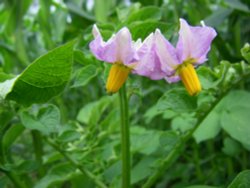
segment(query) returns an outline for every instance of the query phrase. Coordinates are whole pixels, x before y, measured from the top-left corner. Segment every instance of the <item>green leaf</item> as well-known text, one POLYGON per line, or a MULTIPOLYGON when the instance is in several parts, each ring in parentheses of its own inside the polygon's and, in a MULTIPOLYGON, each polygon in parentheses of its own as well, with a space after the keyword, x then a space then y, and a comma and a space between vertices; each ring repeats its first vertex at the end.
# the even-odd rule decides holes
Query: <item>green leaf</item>
POLYGON ((155 29, 158 28, 160 29, 163 34, 166 38, 170 38, 171 35, 172 37, 173 32, 175 29, 175 25, 162 22, 158 21, 150 20, 146 21, 140 21, 134 22, 127 27, 130 29, 130 30, 134 40, 141 38, 143 41, 150 33, 155 32, 155 29))
POLYGON ((237 10, 245 12, 250 13, 250 11, 247 5, 242 3, 240 0, 226 0, 225 3, 230 7, 237 10))
POLYGON ((49 134, 54 132, 58 132, 60 123, 60 112, 58 108, 56 106, 52 105, 48 105, 47 107, 44 107, 39 110, 38 115, 35 116, 30 114, 29 112, 23 110, 20 114, 21 121, 26 128, 33 130, 37 130, 43 133, 44 134, 49 134))
POLYGON ((69 179, 75 172, 75 167, 71 166, 73 165, 69 163, 60 163, 62 164, 54 165, 52 168, 42 179, 38 181, 36 185, 33 187, 38 188, 50 187, 50 185, 53 185, 57 183, 63 182, 69 179))
POLYGON ((215 27, 219 27, 233 11, 233 9, 225 8, 220 7, 219 9, 215 11, 208 17, 204 20, 205 23, 210 26, 215 27))
POLYGON ((104 96, 106 97, 102 97, 100 100, 93 102, 92 102, 84 106, 79 112, 77 116, 77 120, 88 125, 88 124, 92 124, 92 125, 96 124, 99 120, 101 116, 104 111, 111 103, 114 98, 113 96, 104 96))
POLYGON ((239 143, 232 139, 228 137, 224 139, 223 144, 224 145, 222 149, 223 152, 228 155, 234 157, 232 156, 237 156, 240 152, 242 147, 241 146, 239 143))
POLYGON ((197 69, 197 71, 198 75, 201 82, 202 88, 206 90, 207 89, 214 88, 218 84, 218 80, 216 83, 217 78, 218 79, 216 75, 210 68, 203 66, 202 66, 197 69))
POLYGON ((157 105, 158 109, 161 110, 165 110, 169 109, 174 111, 177 112, 187 112, 194 111, 197 107, 197 98, 188 94, 187 91, 181 88, 173 88, 168 91, 158 100, 157 105))
POLYGON ((196 120, 191 116, 189 115, 191 114, 183 114, 181 115, 176 117, 172 120, 171 125, 172 129, 175 130, 180 130, 181 132, 185 132, 189 130, 195 126, 196 120))
POLYGON ((92 65, 87 65, 87 66, 82 68, 82 69, 78 70, 80 71, 76 73, 76 77, 74 83, 72 87, 82 87, 88 84, 91 80, 92 79, 98 75, 98 73, 102 72, 101 71, 101 68, 96 67, 98 66, 92 65))
POLYGON ((23 132, 24 128, 21 124, 15 124, 17 125, 12 125, 7 131, 4 136, 2 142, 3 147, 6 149, 10 147, 15 141, 19 135, 23 132))
MULTIPOLYGON (((247 109, 249 112, 250 106, 250 92, 242 91, 238 91, 232 91, 220 101, 196 130, 193 135, 195 139, 198 143, 202 141, 214 138, 220 131, 221 127, 225 130, 234 138, 242 143, 240 140, 245 140, 246 143, 248 130, 247 125, 247 119, 249 119, 247 116, 247 109), (238 131, 242 132, 242 135, 239 135, 238 131), (247 128, 244 133, 244 128, 247 128), (238 101, 236 103, 232 101, 238 101), (242 108, 242 110, 239 109, 242 108)), ((245 146, 248 148, 249 143, 245 146)))
POLYGON ((220 124, 220 113, 219 113, 214 109, 201 124, 195 131, 193 135, 197 143, 199 143, 206 140, 214 138, 216 136, 217 136, 221 129, 220 124))
POLYGON ((200 185, 194 185, 185 187, 186 188, 221 188, 216 186, 200 185))
POLYGON ((249 144, 250 136, 250 125, 249 127, 250 118, 249 114, 250 110, 250 105, 249 107, 241 106, 243 105, 239 105, 237 106, 233 106, 222 113, 221 122, 221 124, 224 130, 232 137, 237 140, 250 150, 250 142, 249 144))
POLYGON ((66 131, 65 131, 61 134, 58 136, 57 140, 60 142, 64 142, 66 143, 71 142, 75 140, 78 140, 81 136, 82 135, 78 132, 74 130, 68 130, 66 131))
POLYGON ((235 178, 232 182, 227 188, 249 188, 250 186, 250 170, 247 170, 240 172, 235 178))
POLYGON ((21 74, 14 78, 6 81, 0 84, 0 98, 14 100, 19 103, 25 105, 30 105, 34 103, 42 103, 46 102, 53 97, 59 94, 63 90, 70 78, 72 66, 72 60, 73 48, 74 42, 70 42, 57 48, 42 56, 36 60, 25 69, 21 74))
POLYGON ((247 42, 241 50, 241 53, 244 58, 246 59, 249 64, 250 62, 250 44, 248 43, 247 42))
POLYGON ((131 183, 133 184, 138 182, 150 176, 153 172, 152 163, 154 163, 156 160, 156 158, 147 156, 141 159, 133 168, 131 172, 131 183))
POLYGON ((135 21, 139 21, 154 20, 160 20, 162 15, 161 10, 160 8, 153 6, 149 6, 142 8, 135 12, 129 15, 128 20, 127 18, 127 23, 130 23, 135 21))

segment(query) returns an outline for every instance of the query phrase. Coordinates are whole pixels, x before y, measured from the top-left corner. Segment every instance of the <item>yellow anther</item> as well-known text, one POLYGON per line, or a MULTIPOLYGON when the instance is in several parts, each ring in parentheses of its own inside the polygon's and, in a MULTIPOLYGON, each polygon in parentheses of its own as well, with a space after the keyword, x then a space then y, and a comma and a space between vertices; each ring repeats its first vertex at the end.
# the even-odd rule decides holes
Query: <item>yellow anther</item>
POLYGON ((198 94, 201 90, 201 85, 198 77, 193 65, 190 63, 186 63, 182 65, 181 66, 179 69, 179 74, 184 85, 186 89, 191 96, 198 94))
POLYGON ((114 63, 111 68, 109 74, 106 85, 106 89, 108 93, 114 93, 118 91, 120 89, 127 79, 129 72, 130 74, 131 69, 123 65, 118 63, 114 63))

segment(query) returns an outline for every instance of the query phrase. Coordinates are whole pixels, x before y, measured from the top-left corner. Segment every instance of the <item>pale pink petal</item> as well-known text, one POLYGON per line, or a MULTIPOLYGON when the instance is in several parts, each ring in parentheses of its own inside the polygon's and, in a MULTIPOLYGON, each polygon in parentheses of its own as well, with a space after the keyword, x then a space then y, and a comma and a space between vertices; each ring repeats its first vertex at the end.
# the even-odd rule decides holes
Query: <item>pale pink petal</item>
POLYGON ((135 52, 132 41, 131 35, 129 31, 126 27, 122 28, 117 34, 112 36, 107 42, 103 41, 103 39, 101 35, 99 30, 95 24, 93 28, 92 32, 94 36, 94 40, 90 42, 89 46, 91 51, 95 56, 97 59, 111 63, 119 62, 124 64, 127 65, 133 62, 135 58, 134 56, 136 55, 135 52))
POLYGON ((135 59, 134 59, 136 54, 135 52, 134 43, 132 42, 132 38, 129 30, 127 29, 129 28, 124 27, 117 33, 115 37, 116 49, 116 58, 117 62, 120 62, 124 64, 125 65, 129 65, 130 63, 134 63, 135 59))
POLYGON ((144 41, 138 50, 137 55, 138 53, 139 60, 136 66, 133 71, 133 73, 144 76, 148 77, 153 80, 158 80, 164 78, 164 77, 166 74, 162 68, 161 67, 161 63, 156 53, 155 48, 155 36, 152 32, 144 41))
POLYGON ((179 38, 176 49, 177 49, 178 57, 181 62, 191 58, 196 60, 196 63, 199 64, 203 63, 207 60, 206 57, 208 52, 209 52, 212 40, 214 39, 217 34, 216 33, 216 32, 213 28, 205 26, 199 26, 193 27, 188 25, 188 24, 184 19, 180 19, 180 23, 179 38))
POLYGON ((114 36, 110 38, 107 42, 104 42, 99 30, 95 24, 93 27, 93 28, 92 32, 94 36, 94 40, 90 42, 89 46, 91 51, 97 59, 111 63, 117 62, 116 61, 116 57, 115 53, 116 53, 114 40, 115 38, 114 36))
POLYGON ((181 62, 178 61, 178 59, 175 48, 172 45, 161 33, 159 29, 157 29, 155 33, 155 50, 160 62, 161 69, 168 75, 172 74, 172 73, 177 67, 181 62))

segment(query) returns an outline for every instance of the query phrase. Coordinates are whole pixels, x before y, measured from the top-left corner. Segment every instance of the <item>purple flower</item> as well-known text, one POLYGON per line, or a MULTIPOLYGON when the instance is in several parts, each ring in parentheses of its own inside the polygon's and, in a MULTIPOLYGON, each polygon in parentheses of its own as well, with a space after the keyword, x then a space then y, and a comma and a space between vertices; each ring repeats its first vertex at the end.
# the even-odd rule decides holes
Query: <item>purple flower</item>
POLYGON ((212 40, 215 38, 216 34, 215 30, 213 28, 205 26, 195 26, 197 27, 189 26, 188 24, 184 19, 180 19, 180 23, 179 38, 175 49, 167 40, 166 40, 159 30, 156 30, 155 35, 154 33, 155 41, 154 48, 156 57, 154 58, 158 60, 154 63, 158 65, 160 60, 161 64, 166 64, 163 66, 161 66, 163 72, 165 72, 165 78, 169 83, 176 82, 182 80, 183 83, 187 90, 190 95, 195 95, 201 90, 201 86, 198 77, 194 68, 198 65, 204 63, 207 59, 206 57, 208 52, 209 52, 212 40))
POLYGON ((167 67, 168 65, 154 58, 156 58, 154 47, 153 43, 155 43, 155 38, 153 33, 146 38, 142 44, 141 39, 138 39, 136 42, 132 41, 132 38, 128 28, 124 27, 116 34, 111 37, 106 43, 103 39, 96 25, 94 25, 92 32, 94 36, 94 40, 90 44, 90 49, 96 58, 102 61, 104 61, 112 64, 109 74, 106 86, 107 93, 114 93, 118 91, 125 82, 130 72, 141 75, 146 76, 152 79, 160 79, 164 78, 165 74, 161 67, 167 67))

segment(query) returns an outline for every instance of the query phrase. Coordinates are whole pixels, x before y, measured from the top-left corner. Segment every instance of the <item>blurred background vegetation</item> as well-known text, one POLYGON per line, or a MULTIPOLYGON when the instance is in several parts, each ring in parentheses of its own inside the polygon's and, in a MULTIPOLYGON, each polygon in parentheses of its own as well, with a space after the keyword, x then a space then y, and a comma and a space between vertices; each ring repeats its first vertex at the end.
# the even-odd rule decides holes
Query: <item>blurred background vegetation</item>
POLYGON ((250 0, 144 0, 138 1, 119 0, 0 0, 0 83, 20 73, 38 57, 59 46, 73 40, 77 40, 73 53, 73 70, 68 84, 61 94, 44 104, 34 104, 28 108, 11 101, 0 101, 0 137, 1 141, 0 164, 0 187, 120 187, 121 166, 120 155, 119 112, 117 95, 107 96, 104 85, 109 66, 95 59, 89 51, 88 44, 93 38, 91 31, 93 24, 98 23, 105 40, 125 25, 130 29, 134 40, 145 37, 159 27, 168 39, 175 43, 178 32, 179 18, 184 18, 192 25, 199 25, 202 19, 207 25, 215 28, 218 34, 212 46, 206 65, 198 70, 204 90, 198 97, 192 98, 186 95, 181 84, 168 85, 164 80, 156 81, 131 75, 127 83, 130 100, 132 168, 132 187, 142 187, 151 176, 157 177, 152 186, 157 188, 170 187, 186 187, 192 185, 211 185, 211 187, 227 187, 239 172, 249 168, 250 147, 249 142, 250 129, 248 127, 250 108, 250 81, 248 73, 249 67, 245 60, 249 61, 249 46, 241 50, 244 45, 250 41, 250 0), (195 130, 194 139, 189 139, 184 143, 180 141, 190 129, 196 125, 203 128, 195 130), (177 155, 170 164, 165 164, 167 155, 175 148, 177 155), (241 126, 242 131, 238 133, 232 124, 241 126), (37 129, 34 121, 47 126, 37 129), (166 105, 169 99, 175 101, 166 105), (49 125, 54 129, 47 131, 49 125))

